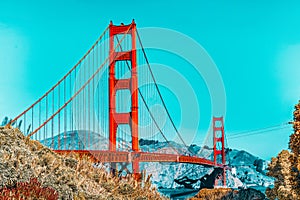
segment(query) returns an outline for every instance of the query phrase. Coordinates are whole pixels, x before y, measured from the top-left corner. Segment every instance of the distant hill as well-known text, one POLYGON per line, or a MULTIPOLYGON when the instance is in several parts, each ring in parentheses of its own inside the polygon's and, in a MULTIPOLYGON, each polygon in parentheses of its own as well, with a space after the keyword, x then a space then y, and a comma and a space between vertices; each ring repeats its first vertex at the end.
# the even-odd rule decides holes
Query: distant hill
MULTIPOLYGON (((227 178, 228 186, 237 188, 238 187, 246 187, 248 186, 265 188, 274 184, 274 180, 271 178, 265 175, 268 162, 257 157, 243 150, 227 149, 226 152, 227 163, 232 169, 227 171, 227 178)), ((179 163, 140 163, 142 169, 146 169, 147 174, 152 174, 152 181, 155 186, 159 188, 171 188, 182 187, 173 181, 175 179, 184 176, 193 179, 199 179, 207 173, 209 173, 214 169, 195 165, 179 163)), ((85 143, 83 142, 88 140, 88 131, 78 130, 79 131, 67 132, 65 134, 61 133, 59 137, 49 138, 40 142, 43 144, 50 147, 54 146, 56 150, 58 146, 58 138, 60 138, 60 149, 63 149, 65 144, 67 149, 82 149, 85 143), (65 143, 61 141, 66 141, 66 145, 65 143)), ((170 147, 168 143, 157 141, 139 139, 140 147, 141 151, 174 153, 174 150, 170 147)), ((91 131, 90 136, 91 145, 85 147, 85 149, 101 149, 105 150, 108 149, 108 139, 101 135, 91 131)), ((212 149, 207 147, 203 150, 200 151, 201 147, 194 145, 189 146, 190 151, 198 155, 211 155, 207 158, 211 159, 213 158, 212 149)), ((130 150, 131 144, 117 137, 117 143, 125 150, 130 150)), ((186 151, 184 146, 174 142, 171 144, 183 152, 186 151)), ((200 181, 194 184, 195 188, 200 187, 200 181)))
MULTIPOLYGON (((266 176, 266 169, 268 165, 268 161, 263 160, 243 150, 231 150, 227 150, 226 156, 228 164, 232 169, 227 171, 227 183, 229 187, 237 188, 240 187, 257 187, 263 190, 270 186, 274 185, 274 179, 270 177, 266 176)), ((182 187, 173 181, 175 179, 181 177, 186 176, 191 179, 199 179, 207 173, 211 173, 213 170, 213 168, 206 168, 202 166, 187 164, 179 163, 181 164, 173 164, 147 163, 142 164, 144 169, 147 169, 147 173, 152 174, 152 180, 155 185, 160 188, 171 188, 182 187)), ((212 149, 206 149, 206 154, 211 151, 210 159, 212 159, 212 149)), ((200 181, 194 184, 195 189, 200 187, 200 181)), ((194 149, 200 153, 199 149, 202 149, 198 146, 194 145, 194 149)), ((145 148, 142 145, 141 149, 145 148)))
POLYGON ((62 133, 53 137, 53 140, 52 138, 48 138, 39 142, 43 143, 42 144, 53 149, 70 149, 74 150, 85 149, 107 149, 108 147, 108 140, 103 136, 97 133, 89 131, 81 130, 76 130, 72 131, 67 131, 66 133, 62 133), (90 141, 90 143, 87 142, 90 141))

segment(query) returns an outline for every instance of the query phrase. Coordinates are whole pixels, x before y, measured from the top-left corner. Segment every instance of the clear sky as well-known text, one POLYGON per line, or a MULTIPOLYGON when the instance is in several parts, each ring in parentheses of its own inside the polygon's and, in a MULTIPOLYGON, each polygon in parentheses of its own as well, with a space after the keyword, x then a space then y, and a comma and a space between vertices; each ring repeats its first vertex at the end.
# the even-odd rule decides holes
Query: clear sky
MULTIPOLYGON (((300 85, 299 81, 300 67, 300 28, 299 24, 300 16, 300 1, 220 1, 204 1, 200 0, 184 1, 155 0, 149 1, 119 1, 73 0, 29 1, 1 0, 0 6, 0 119, 7 115, 14 117, 36 100, 73 66, 89 48, 107 26, 111 19, 116 23, 130 23, 133 17, 139 27, 160 27, 175 30, 189 36, 203 46, 214 61, 218 68, 222 77, 226 92, 226 132, 229 138, 228 145, 233 148, 244 149, 258 156, 268 159, 276 154, 283 148, 287 148, 288 139, 291 129, 284 129, 241 138, 230 139, 231 133, 263 128, 283 123, 292 119, 293 106, 300 98, 300 85)), ((150 57, 151 61, 171 65, 170 56, 153 53, 150 57)), ((209 106, 208 95, 205 91, 200 108, 204 113, 208 112, 205 103, 209 106)), ((175 109, 171 113, 178 124, 180 119, 175 109)), ((202 114, 204 126, 210 118, 202 114)), ((167 102, 172 102, 166 93, 167 102)), ((198 130, 200 135, 202 127, 198 130)), ((189 129, 188 124, 184 128, 189 129)))

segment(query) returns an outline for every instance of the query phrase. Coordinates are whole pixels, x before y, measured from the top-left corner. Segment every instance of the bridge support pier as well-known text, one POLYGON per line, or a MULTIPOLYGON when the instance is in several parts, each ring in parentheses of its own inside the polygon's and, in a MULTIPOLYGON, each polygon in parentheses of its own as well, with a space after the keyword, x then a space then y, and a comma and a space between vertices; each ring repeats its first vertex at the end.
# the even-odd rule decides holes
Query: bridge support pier
POLYGON ((139 167, 139 160, 137 159, 132 162, 133 174, 134 178, 139 181, 140 179, 141 181, 141 175, 139 167))

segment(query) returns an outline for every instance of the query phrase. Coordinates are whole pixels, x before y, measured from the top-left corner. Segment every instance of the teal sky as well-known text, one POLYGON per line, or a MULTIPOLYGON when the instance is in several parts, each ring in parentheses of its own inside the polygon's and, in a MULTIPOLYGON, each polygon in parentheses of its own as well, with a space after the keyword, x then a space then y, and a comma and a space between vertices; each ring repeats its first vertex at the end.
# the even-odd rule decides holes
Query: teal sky
MULTIPOLYGON (((300 67, 300 28, 299 24, 300 16, 300 2, 294 1, 229 1, 215 1, 211 2, 198 0, 190 1, 184 1, 154 0, 147 3, 139 1, 98 1, 94 0, 32 1, 2 0, 0 4, 0 118, 7 115, 14 117, 36 100, 62 77, 84 54, 107 26, 111 19, 117 24, 123 22, 129 24, 134 17, 138 27, 161 27, 175 30, 187 35, 195 40, 204 47, 216 64, 223 78, 227 98, 226 107, 226 129, 228 137, 233 133, 268 127, 292 120, 293 105, 300 99, 300 85, 299 81, 300 67)), ((268 159, 275 155, 283 148, 287 148, 288 138, 292 129, 282 129, 282 130, 228 140, 229 147, 247 150, 256 155, 268 159)), ((172 65, 172 57, 164 53, 160 56, 150 51, 149 56, 152 62, 161 63, 172 65)), ((209 95, 206 90, 203 95, 200 108, 205 113, 209 113, 209 95)), ((171 113, 177 123, 181 123, 179 115, 175 108, 171 113)), ((172 101, 171 96, 166 93, 168 105, 178 105, 177 101, 172 101)), ((202 114, 204 128, 210 119, 202 114)), ((198 80, 191 77, 191 82, 195 88, 198 80)), ((188 124, 184 128, 189 129, 188 124)))

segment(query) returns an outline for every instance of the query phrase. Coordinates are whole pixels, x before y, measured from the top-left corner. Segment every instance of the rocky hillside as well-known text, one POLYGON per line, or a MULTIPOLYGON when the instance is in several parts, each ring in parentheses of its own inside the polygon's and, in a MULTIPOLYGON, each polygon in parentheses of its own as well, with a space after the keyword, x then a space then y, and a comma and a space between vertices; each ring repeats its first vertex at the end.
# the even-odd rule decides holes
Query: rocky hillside
MULTIPOLYGON (((273 186, 274 182, 274 179, 266 175, 268 163, 268 161, 259 158, 243 150, 234 150, 234 149, 228 151, 227 156, 230 160, 230 163, 229 163, 232 168, 228 175, 232 174, 231 175, 235 177, 242 182, 243 186, 248 187, 256 186, 265 187, 273 186)), ((236 186, 240 187, 242 185, 240 185, 235 182, 236 186)), ((230 182, 230 177, 228 177, 228 178, 230 182)))
MULTIPOLYGON (((232 149, 227 151, 227 160, 230 161, 231 170, 227 170, 227 182, 228 186, 233 188, 244 187, 259 187, 263 189, 268 187, 273 186, 274 182, 273 178, 266 175, 267 170, 268 162, 257 157, 245 151, 232 149)), ((156 163, 143 163, 141 168, 147 169, 147 173, 152 173, 152 180, 153 184, 160 188, 177 188, 182 186, 174 182, 173 180, 181 177, 186 176, 190 179, 194 180, 199 179, 206 174, 212 172, 214 168, 207 168, 200 166, 188 164, 156 163)), ((193 185, 194 188, 200 188, 200 180, 193 185)), ((141 146, 142 149, 148 147, 141 146)))
POLYGON ((74 155, 68 157, 60 156, 56 154, 36 141, 29 140, 17 129, 7 129, 0 126, 0 196, 8 198, 8 194, 10 199, 18 195, 26 199, 35 199, 27 188, 34 188, 40 191, 34 192, 41 199, 55 199, 56 196, 60 199, 151 199, 163 199, 153 188, 152 190, 149 179, 141 184, 135 181, 130 177, 126 180, 121 180, 111 176, 103 169, 94 166, 87 158, 79 159, 74 155), (38 194, 51 192, 44 197, 38 194))

